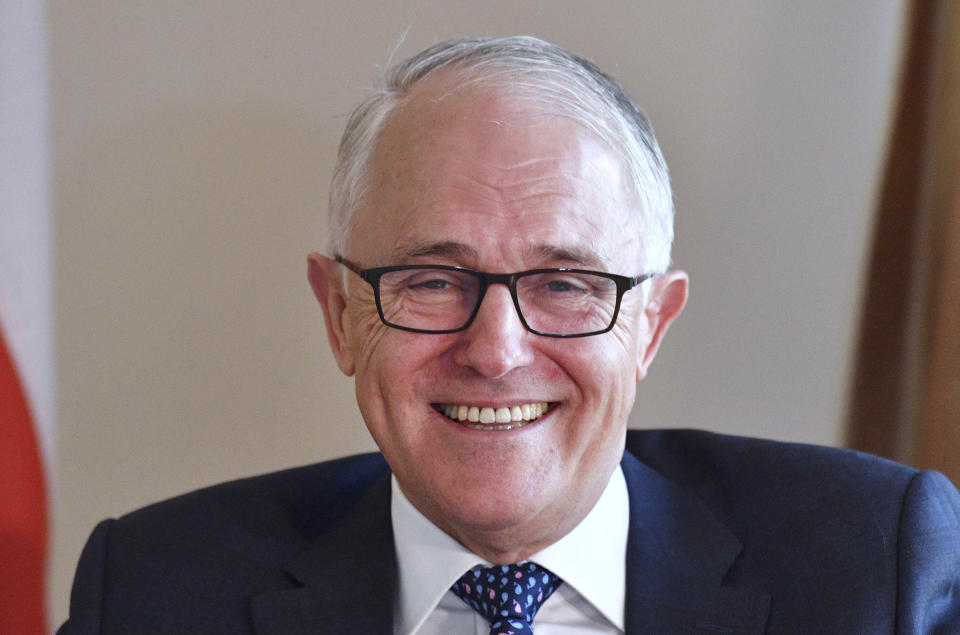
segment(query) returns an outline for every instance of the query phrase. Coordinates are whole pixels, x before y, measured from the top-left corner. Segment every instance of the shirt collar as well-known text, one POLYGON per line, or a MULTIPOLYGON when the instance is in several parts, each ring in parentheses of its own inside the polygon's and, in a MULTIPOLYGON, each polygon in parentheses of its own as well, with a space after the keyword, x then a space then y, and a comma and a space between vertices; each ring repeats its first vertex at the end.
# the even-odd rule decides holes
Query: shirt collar
MULTIPOLYGON (((629 499, 624 476, 618 464, 599 500, 583 521, 563 538, 529 558, 558 575, 595 607, 612 623, 622 630, 624 626, 625 586, 625 561, 629 523, 629 499)), ((395 617, 396 632, 407 634, 416 632, 434 609, 453 583, 465 572, 480 563, 487 567, 491 564, 468 550, 422 515, 403 494, 394 476, 392 480, 391 513, 399 575, 399 586, 395 617)))

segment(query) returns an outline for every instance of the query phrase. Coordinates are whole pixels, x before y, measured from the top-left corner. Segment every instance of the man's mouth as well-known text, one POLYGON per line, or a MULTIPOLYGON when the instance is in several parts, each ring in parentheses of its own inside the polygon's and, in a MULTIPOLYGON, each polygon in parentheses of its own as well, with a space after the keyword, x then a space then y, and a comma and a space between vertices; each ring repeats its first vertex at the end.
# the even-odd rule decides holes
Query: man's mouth
POLYGON ((492 431, 509 430, 518 428, 538 419, 547 413, 552 408, 552 404, 545 402, 535 402, 505 407, 474 406, 458 404, 438 404, 434 406, 437 410, 449 418, 460 423, 472 429, 492 431))

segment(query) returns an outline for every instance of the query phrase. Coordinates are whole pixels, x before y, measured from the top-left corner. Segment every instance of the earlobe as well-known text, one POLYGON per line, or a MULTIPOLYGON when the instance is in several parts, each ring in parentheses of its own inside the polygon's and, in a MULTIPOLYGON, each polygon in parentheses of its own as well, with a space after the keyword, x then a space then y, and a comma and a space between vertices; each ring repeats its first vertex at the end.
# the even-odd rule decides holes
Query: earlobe
POLYGON ((669 271, 654 278, 651 282, 650 297, 644 310, 644 318, 646 325, 648 340, 646 346, 641 346, 638 351, 637 368, 637 382, 644 378, 670 325, 681 313, 687 301, 689 280, 687 274, 682 271, 669 271))
POLYGON ((353 375, 355 370, 353 356, 348 337, 347 297, 337 270, 339 266, 333 259, 315 252, 308 255, 308 280, 323 312, 328 340, 332 351, 342 372, 349 376, 353 375))

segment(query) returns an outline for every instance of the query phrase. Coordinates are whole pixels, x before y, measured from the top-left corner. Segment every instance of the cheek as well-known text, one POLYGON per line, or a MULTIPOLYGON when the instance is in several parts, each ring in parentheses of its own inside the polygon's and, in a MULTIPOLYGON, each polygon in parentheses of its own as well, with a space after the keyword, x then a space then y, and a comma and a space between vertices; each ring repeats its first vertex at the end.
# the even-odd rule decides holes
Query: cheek
POLYGON ((371 297, 369 304, 363 300, 353 300, 348 307, 348 339, 354 360, 355 372, 354 378, 356 398, 362 415, 372 433, 386 418, 389 411, 386 407, 386 396, 383 392, 383 386, 390 384, 389 378, 396 373, 392 359, 389 328, 382 324, 377 313, 371 297))
POLYGON ((588 361, 592 367, 594 375, 598 377, 604 377, 611 381, 618 382, 625 377, 633 377, 634 371, 638 358, 638 352, 643 344, 642 334, 637 326, 637 316, 621 312, 616 324, 610 332, 597 336, 597 340, 587 342, 594 347, 592 351, 584 353, 580 358, 588 361))
POLYGON ((347 325, 348 335, 352 351, 356 358, 358 370, 369 366, 371 361, 375 358, 375 354, 381 347, 382 342, 387 338, 389 327, 385 326, 379 318, 372 296, 368 299, 366 298, 352 299, 347 309, 348 321, 347 325))
POLYGON ((619 399, 627 384, 626 378, 633 378, 635 357, 612 331, 605 334, 581 340, 568 340, 562 343, 566 348, 561 356, 553 357, 559 367, 563 369, 567 376, 576 386, 582 402, 591 409, 604 409, 614 406, 612 402, 619 399), (603 338, 604 342, 589 340, 603 338))
POLYGON ((644 350, 649 342, 649 335, 641 308, 629 303, 625 303, 622 307, 615 326, 610 334, 617 345, 608 348, 616 348, 616 356, 622 360, 621 367, 633 377, 635 369, 644 350))
POLYGON ((619 329, 620 320, 611 332, 591 338, 586 338, 577 344, 578 348, 570 350, 571 354, 564 365, 579 389, 582 401, 583 415, 589 420, 599 420, 602 427, 619 426, 625 422, 633 405, 636 388, 637 358, 637 341, 629 329, 619 329))
POLYGON ((354 321, 353 341, 356 358, 356 385, 357 397, 364 415, 368 422, 378 425, 390 418, 402 417, 404 412, 408 415, 422 406, 424 389, 431 387, 427 371, 430 364, 444 353, 443 337, 409 333, 385 326, 376 314, 368 312, 359 312, 354 321))

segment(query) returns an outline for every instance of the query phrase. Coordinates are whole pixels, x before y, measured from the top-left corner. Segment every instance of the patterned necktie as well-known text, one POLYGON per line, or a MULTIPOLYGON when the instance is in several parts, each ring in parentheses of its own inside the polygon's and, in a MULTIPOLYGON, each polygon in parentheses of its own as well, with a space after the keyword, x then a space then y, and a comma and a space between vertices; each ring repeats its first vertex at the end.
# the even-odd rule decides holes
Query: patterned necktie
POLYGON ((462 576, 451 588, 454 593, 486 619, 490 625, 490 635, 533 635, 532 620, 544 601, 562 584, 562 580, 549 571, 531 562, 519 564, 496 566, 487 568, 479 566, 475 567, 462 576))

